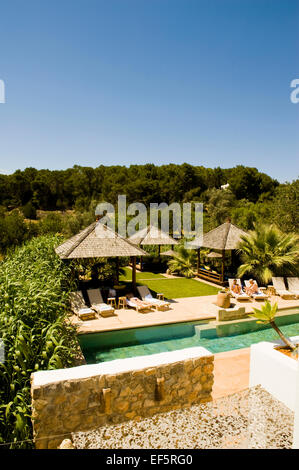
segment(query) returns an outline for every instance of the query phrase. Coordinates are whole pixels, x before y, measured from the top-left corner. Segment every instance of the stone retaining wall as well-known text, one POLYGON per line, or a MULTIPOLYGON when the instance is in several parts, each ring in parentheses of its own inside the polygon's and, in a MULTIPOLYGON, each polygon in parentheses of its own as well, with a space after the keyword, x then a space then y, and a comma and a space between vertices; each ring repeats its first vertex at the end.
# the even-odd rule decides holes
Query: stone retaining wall
POLYGON ((216 320, 219 321, 226 321, 238 319, 242 319, 247 317, 247 315, 245 311, 245 307, 236 306, 225 309, 221 308, 218 307, 216 316, 216 320))
POLYGON ((83 366, 56 371, 43 371, 32 374, 32 416, 36 448, 56 448, 64 438, 70 437, 72 432, 91 430, 103 425, 119 423, 131 419, 139 419, 163 412, 188 406, 194 403, 204 403, 211 400, 213 380, 214 356, 204 348, 199 347, 177 351, 115 361, 90 366, 83 366))

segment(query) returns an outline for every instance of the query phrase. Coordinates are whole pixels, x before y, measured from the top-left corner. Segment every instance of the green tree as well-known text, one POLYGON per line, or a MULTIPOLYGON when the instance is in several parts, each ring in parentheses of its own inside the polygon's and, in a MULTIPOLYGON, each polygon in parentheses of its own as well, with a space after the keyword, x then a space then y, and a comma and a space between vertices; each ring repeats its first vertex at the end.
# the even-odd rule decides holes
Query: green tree
POLYGON ((297 351, 297 346, 294 345, 291 340, 284 335, 275 322, 275 317, 278 307, 277 302, 273 305, 267 300, 261 308, 262 309, 253 308, 254 313, 248 316, 258 319, 257 323, 266 324, 270 324, 272 328, 276 331, 284 343, 293 351, 297 351))
POLYGON ((299 178, 290 184, 286 184, 282 185, 277 188, 273 202, 272 212, 275 223, 282 229, 287 232, 299 232, 299 213, 298 209, 299 203, 299 178))
POLYGON ((36 219, 36 215, 37 213, 36 209, 31 202, 28 202, 24 207, 23 205, 22 211, 25 218, 28 219, 34 220, 36 219))
POLYGON ((1 235, 0 238, 0 253, 6 253, 9 248, 20 244, 28 238, 28 229, 25 223, 23 218, 20 214, 18 210, 15 210, 0 219, 0 231, 1 235))
POLYGON ((272 194, 275 188, 279 183, 267 175, 259 172, 256 168, 245 167, 240 165, 232 169, 230 177, 228 180, 231 190, 235 195, 237 199, 247 199, 252 202, 256 202, 260 198, 263 193, 268 193, 268 196, 272 194))
POLYGON ((242 263, 238 270, 238 275, 241 276, 248 274, 255 276, 259 281, 268 283, 274 275, 296 274, 298 269, 299 255, 298 236, 292 233, 286 234, 282 232, 274 225, 256 225, 254 230, 249 232, 249 234, 241 237, 242 240, 239 245, 239 251, 241 254, 242 263))
POLYGON ((169 271, 172 273, 177 273, 186 277, 190 278, 194 276, 194 272, 196 261, 196 255, 194 250, 187 250, 182 244, 176 247, 175 254, 172 260, 168 262, 169 271))
POLYGON ((202 196, 201 200, 203 201, 204 206, 204 210, 208 216, 210 220, 211 225, 215 227, 225 222, 225 221, 231 214, 233 208, 236 202, 235 196, 233 194, 230 190, 224 190, 213 188, 207 190, 202 196))

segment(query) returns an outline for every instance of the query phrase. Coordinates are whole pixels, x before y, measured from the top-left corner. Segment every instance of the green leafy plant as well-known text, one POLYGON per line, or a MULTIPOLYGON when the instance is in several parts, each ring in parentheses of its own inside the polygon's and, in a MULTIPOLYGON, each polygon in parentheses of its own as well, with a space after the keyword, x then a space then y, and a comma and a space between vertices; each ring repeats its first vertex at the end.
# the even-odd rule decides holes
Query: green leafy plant
POLYGON ((270 324, 273 329, 274 329, 285 344, 288 347, 294 352, 297 350, 297 346, 293 344, 291 340, 284 335, 275 322, 275 317, 278 307, 277 303, 272 305, 268 300, 262 305, 261 309, 253 308, 254 313, 250 316, 258 319, 257 323, 266 324, 270 324))
POLYGON ((124 260, 120 259, 118 265, 116 259, 112 258, 109 259, 105 258, 85 258, 87 259, 74 260, 71 265, 76 276, 78 280, 82 279, 89 280, 105 282, 110 284, 115 282, 117 278, 117 270, 120 276, 124 272, 122 265, 124 260))
POLYGON ((291 233, 286 234, 282 232, 274 225, 256 225, 254 230, 247 235, 241 237, 242 240, 239 245, 239 251, 241 254, 242 264, 238 270, 238 277, 248 274, 255 276, 259 281, 267 283, 276 275, 292 274, 296 274, 298 268, 299 258, 299 239, 298 235, 291 233))
POLYGON ((176 247, 174 258, 168 262, 168 265, 170 273, 177 273, 188 278, 194 277, 194 272, 196 261, 196 256, 193 250, 187 250, 182 244, 176 247))
POLYGON ((77 356, 78 348, 75 329, 67 320, 69 283, 70 275, 70 266, 60 260, 53 249, 61 242, 61 238, 56 236, 43 236, 32 240, 9 254, 1 264, 0 275, 0 335, 5 347, 5 362, 0 363, 0 443, 10 443, 6 446, 13 448, 24 448, 32 446, 31 442, 32 436, 31 413, 30 380, 31 373, 35 371, 68 367, 73 365, 77 356))

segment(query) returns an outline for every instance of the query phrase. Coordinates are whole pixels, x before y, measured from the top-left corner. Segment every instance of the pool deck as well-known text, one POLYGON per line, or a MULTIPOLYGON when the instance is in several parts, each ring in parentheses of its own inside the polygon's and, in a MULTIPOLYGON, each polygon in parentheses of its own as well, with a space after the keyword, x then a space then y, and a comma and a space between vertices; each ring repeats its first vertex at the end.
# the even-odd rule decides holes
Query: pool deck
POLYGON ((213 400, 239 392, 249 387, 250 352, 250 348, 246 348, 229 351, 214 354, 214 381, 212 395, 213 400))
MULTIPOLYGON (((71 318, 71 322, 78 326, 78 334, 94 333, 108 331, 134 328, 192 321, 212 321, 216 319, 216 314, 217 308, 215 305, 217 295, 208 295, 210 296, 193 297, 172 299, 170 308, 162 311, 150 310, 144 313, 139 313, 132 309, 120 309, 115 311, 116 315, 105 318, 98 316, 96 319, 82 322, 74 314, 71 318)), ((299 299, 293 300, 286 300, 273 295, 270 299, 271 303, 277 301, 279 310, 289 309, 299 307, 299 299)), ((244 306, 247 314, 252 313, 254 308, 259 308, 263 302, 252 301, 244 301, 236 302, 233 298, 232 302, 240 306, 244 306)))

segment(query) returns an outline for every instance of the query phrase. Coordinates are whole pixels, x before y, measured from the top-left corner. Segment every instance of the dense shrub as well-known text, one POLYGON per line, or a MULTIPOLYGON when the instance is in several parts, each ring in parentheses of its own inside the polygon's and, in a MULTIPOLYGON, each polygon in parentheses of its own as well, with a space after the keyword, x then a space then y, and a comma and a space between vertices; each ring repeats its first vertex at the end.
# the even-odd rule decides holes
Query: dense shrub
POLYGON ((31 445, 30 441, 32 437, 30 399, 30 376, 32 372, 39 370, 61 368, 71 366, 77 353, 76 333, 74 328, 65 321, 67 304, 70 273, 70 267, 62 262, 54 252, 54 247, 58 245, 61 240, 58 236, 44 236, 33 239, 7 256, 1 264, 0 277, 0 335, 5 345, 5 362, 0 365, 0 442, 15 442, 9 447, 27 447, 31 445), (16 442, 25 440, 30 440, 21 444, 16 442))
POLYGON ((8 248, 16 246, 20 244, 29 237, 29 230, 23 218, 17 210, 15 210, 10 213, 6 215, 5 213, 0 214, 0 253, 5 254, 8 248))
POLYGON ((22 211, 25 218, 35 220, 36 218, 37 213, 36 209, 31 202, 28 202, 27 204, 23 206, 22 211))

